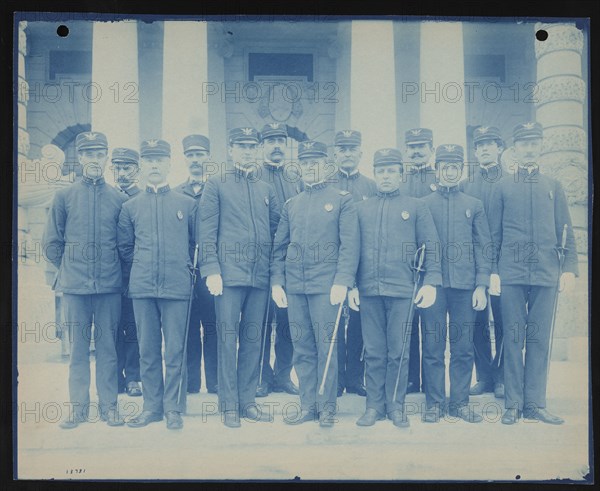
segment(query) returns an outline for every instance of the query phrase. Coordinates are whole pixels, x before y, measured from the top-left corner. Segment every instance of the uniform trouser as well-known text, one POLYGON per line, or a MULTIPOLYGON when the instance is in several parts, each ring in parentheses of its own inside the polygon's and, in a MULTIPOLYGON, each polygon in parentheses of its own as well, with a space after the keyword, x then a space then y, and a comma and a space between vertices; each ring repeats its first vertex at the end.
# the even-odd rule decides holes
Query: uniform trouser
MULTIPOLYGON (((410 346, 410 354, 409 367, 408 382, 413 384, 417 391, 421 388, 421 374, 422 370, 421 349, 420 323, 421 315, 421 310, 415 308, 412 324, 410 346)), ((423 379, 422 390, 425 391, 425 387, 424 372, 423 374, 423 379)))
POLYGON ((121 304, 121 293, 115 293, 82 295, 65 293, 63 297, 64 315, 66 326, 70 331, 72 336, 72 343, 69 370, 69 391, 70 401, 73 405, 73 417, 83 419, 88 416, 90 401, 89 391, 90 387, 90 342, 92 338, 92 323, 94 327, 94 337, 96 349, 96 385, 99 401, 99 410, 104 414, 110 409, 116 407, 118 390, 117 383, 117 363, 116 340, 121 304))
POLYGON ((132 300, 124 295, 121 299, 121 314, 117 336, 118 381, 119 390, 124 390, 128 383, 141 381, 140 374, 140 364, 139 345, 137 335, 137 331, 132 300))
POLYGON ((290 374, 292 367, 293 347, 290 332, 287 308, 279 309, 271 299, 270 302, 268 316, 266 324, 262 329, 266 329, 266 334, 265 346, 263 355, 262 382, 272 385, 283 385, 290 381, 290 374), (276 327, 275 348, 275 357, 274 368, 271 367, 270 362, 271 345, 272 325, 274 319, 276 327))
POLYGON ((139 339, 141 376, 143 388, 144 410, 162 414, 171 411, 185 412, 186 402, 186 367, 183 361, 183 354, 188 301, 157 298, 133 298, 133 304, 139 339), (183 377, 181 400, 179 406, 177 402, 180 377, 183 377), (164 336, 164 356, 165 372, 163 381, 163 357, 161 352, 163 336, 164 336))
POLYGON ((501 301, 499 296, 489 296, 489 303, 485 310, 477 312, 476 317, 476 323, 473 335, 476 376, 478 381, 488 384, 503 383, 504 378, 502 346, 503 338, 502 318, 500 304, 501 301), (491 342, 492 338, 492 327, 489 321, 489 311, 490 307, 493 315, 493 326, 495 345, 495 354, 492 358, 491 342))
POLYGON ((187 391, 198 391, 201 387, 201 366, 202 354, 204 354, 204 361, 205 381, 207 389, 214 389, 217 385, 217 345, 216 316, 213 296, 209 292, 204 281, 197 281, 195 296, 192 305, 188 335, 187 354, 187 366, 188 372, 187 391))
POLYGON ((364 361, 361 359, 363 347, 363 342, 360 313, 346 307, 343 309, 349 312, 349 318, 347 330, 344 334, 344 316, 340 322, 338 340, 338 385, 343 388, 348 387, 357 387, 363 385, 364 377, 364 361))
POLYGON ((397 409, 403 409, 408 380, 409 352, 408 346, 403 347, 410 344, 411 324, 407 324, 407 317, 411 302, 411 298, 398 298, 383 296, 362 296, 360 306, 360 313, 363 328, 362 332, 365 349, 366 381, 367 398, 366 407, 375 409, 379 414, 388 414, 397 409), (399 365, 403 348, 404 353, 396 400, 393 399, 396 382, 398 378, 399 365))
POLYGON ((547 367, 549 352, 550 333, 553 311, 553 305, 556 287, 548 287, 521 285, 502 285, 501 308, 505 328, 504 347, 505 395, 505 407, 523 410, 529 407, 546 408, 547 367), (525 346, 525 358, 523 362, 523 350, 525 346))
POLYGON ((294 350, 293 363, 298 376, 301 408, 307 411, 326 412, 334 414, 337 410, 338 363, 336 346, 333 346, 329 369, 325 382, 323 395, 318 394, 323 378, 327 357, 331 343, 338 342, 332 339, 337 313, 339 305, 330 305, 330 294, 288 294, 288 303, 290 326, 294 350))
POLYGON ((455 408, 469 403, 469 392, 472 375, 474 353, 473 342, 473 333, 475 322, 476 312, 472 307, 472 290, 466 290, 438 287, 436 301, 431 307, 422 310, 423 365, 426 382, 426 401, 428 409, 435 406, 442 407, 445 402, 445 352, 447 335, 449 334, 450 348, 450 362, 449 366, 450 384, 450 406, 455 408), (447 313, 450 319, 447 325, 447 313))
POLYGON ((215 300, 218 340, 218 390, 219 406, 221 411, 243 411, 255 403, 255 396, 258 381, 262 325, 264 318, 268 296, 268 290, 249 287, 224 287, 222 295, 216 296, 215 300))

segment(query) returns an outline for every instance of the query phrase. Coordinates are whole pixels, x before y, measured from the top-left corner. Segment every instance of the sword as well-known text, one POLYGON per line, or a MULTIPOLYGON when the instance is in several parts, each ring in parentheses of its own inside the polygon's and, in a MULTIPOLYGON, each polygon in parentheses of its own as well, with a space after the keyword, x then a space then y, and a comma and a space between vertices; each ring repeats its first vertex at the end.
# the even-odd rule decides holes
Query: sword
POLYGON ((549 350, 547 362, 547 381, 549 376, 550 365, 553 343, 553 337, 556 319, 559 295, 560 280, 562 273, 563 266, 565 258, 567 234, 568 230, 568 225, 564 223, 562 234, 561 243, 555 249, 557 254, 558 268, 558 272, 557 285, 554 297, 553 312, 550 331, 549 346, 549 350))
POLYGON ((406 338, 406 331, 412 329, 412 325, 415 307, 415 302, 420 280, 420 274, 423 270, 424 255, 425 249, 425 243, 415 252, 415 256, 413 270, 413 275, 414 283, 412 295, 404 331, 403 336, 403 342, 397 376, 392 400, 396 402, 397 395, 401 374, 403 361, 406 350, 407 339, 406 338))
POLYGON ((180 369, 177 400, 177 405, 179 406, 181 400, 184 372, 184 365, 187 361, 187 350, 189 326, 191 318, 191 312, 194 293, 194 289, 197 275, 196 274, 199 250, 199 246, 197 243, 194 250, 193 263, 191 273, 191 287, 188 302, 188 306, 185 327, 185 331, 183 351, 180 369))
POLYGON ((264 362, 264 357, 266 346, 267 332, 269 315, 270 311, 271 299, 269 295, 267 302, 263 332, 261 342, 261 346, 260 355, 261 353, 260 362, 260 367, 258 385, 259 387, 262 383, 262 381, 264 362))
POLYGON ((324 388, 329 368, 338 330, 342 311, 345 302, 341 302, 339 306, 337 314, 334 328, 330 343, 329 349, 323 376, 321 384, 318 392, 319 396, 324 394, 324 388))

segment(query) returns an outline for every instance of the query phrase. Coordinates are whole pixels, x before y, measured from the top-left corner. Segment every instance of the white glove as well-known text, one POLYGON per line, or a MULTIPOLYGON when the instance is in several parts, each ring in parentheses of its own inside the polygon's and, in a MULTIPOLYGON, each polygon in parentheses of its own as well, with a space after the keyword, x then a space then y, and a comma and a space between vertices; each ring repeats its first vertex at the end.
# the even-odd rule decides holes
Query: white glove
POLYGON ((206 280, 206 284, 208 289, 210 293, 214 296, 222 295, 223 291, 223 283, 222 278, 220 274, 215 274, 207 276, 206 280))
POLYGON ((570 272, 563 272, 560 278, 559 287, 559 292, 568 292, 572 291, 574 287, 575 277, 574 273, 570 272))
POLYGON ((287 308, 288 306, 286 293, 281 285, 273 285, 271 293, 272 298, 276 305, 280 308, 287 308))
POLYGON ((437 292, 435 287, 431 285, 423 285, 418 291, 416 296, 415 301, 416 306, 423 309, 428 308, 435 303, 436 299, 437 292))
POLYGON ((490 277, 490 281, 489 294, 495 296, 499 296, 501 293, 501 282, 500 278, 498 274, 491 274, 490 277))
POLYGON ((359 292, 357 288, 352 288, 348 293, 348 305, 352 310, 359 311, 360 300, 359 297, 359 292))
POLYGON ((473 309, 477 311, 481 311, 485 309, 487 305, 486 286, 477 286, 473 293, 472 298, 472 305, 473 309))
POLYGON ((330 301, 331 305, 337 305, 343 303, 346 298, 348 288, 346 286, 334 284, 331 289, 330 294, 330 301))

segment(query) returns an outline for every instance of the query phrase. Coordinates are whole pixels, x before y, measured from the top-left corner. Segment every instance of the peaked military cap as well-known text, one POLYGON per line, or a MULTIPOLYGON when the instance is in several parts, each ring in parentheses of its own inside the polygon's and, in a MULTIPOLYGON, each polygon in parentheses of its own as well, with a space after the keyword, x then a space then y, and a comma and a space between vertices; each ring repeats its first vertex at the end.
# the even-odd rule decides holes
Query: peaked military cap
POLYGON ((129 148, 119 147, 113 149, 112 154, 111 161, 114 163, 139 163, 139 153, 135 150, 129 148))
POLYGON ((473 141, 474 145, 482 141, 495 140, 501 143, 503 142, 502 137, 500 131, 497 127, 491 126, 478 126, 473 132, 473 141))
POLYGON ((412 144, 433 143, 433 133, 431 129, 425 128, 415 128, 409 130, 405 132, 405 144, 409 145, 412 144))
POLYGON ((314 158, 327 157, 327 148, 325 144, 321 142, 309 140, 307 141, 299 142, 298 153, 298 159, 307 158, 314 158))
POLYGON ((258 133, 255 128, 249 127, 241 127, 229 130, 229 144, 238 143, 259 143, 259 138, 258 133))
POLYGON ((464 150, 461 145, 453 144, 444 144, 442 145, 437 145, 435 157, 435 162, 464 162, 464 150))
POLYGON ((156 139, 152 139, 143 141, 141 145, 141 149, 140 153, 141 157, 154 156, 161 156, 170 157, 171 153, 170 144, 164 140, 156 139))
POLYGON ((200 150, 210 152, 210 141, 206 136, 198 134, 187 135, 182 141, 183 149, 184 154, 189 151, 200 150))
POLYGON ((268 138, 275 137, 281 137, 288 138, 287 128, 287 124, 281 123, 273 122, 275 123, 269 123, 264 126, 263 127, 260 132, 260 136, 262 141, 268 138))
POLYGON ((402 164, 402 157, 401 153, 398 149, 392 148, 384 148, 376 151, 374 155, 373 166, 375 167, 394 164, 402 164))
POLYGON ((106 135, 99 132, 92 131, 86 132, 79 133, 76 137, 75 145, 78 152, 79 151, 90 149, 108 149, 108 144, 106 135))
POLYGON ((537 122, 527 122, 525 123, 521 123, 514 127, 513 132, 513 141, 524 139, 543 138, 543 128, 541 124, 537 122))
POLYGON ((360 146, 362 142, 362 136, 360 132, 355 130, 343 130, 336 133, 334 141, 334 146, 360 146))

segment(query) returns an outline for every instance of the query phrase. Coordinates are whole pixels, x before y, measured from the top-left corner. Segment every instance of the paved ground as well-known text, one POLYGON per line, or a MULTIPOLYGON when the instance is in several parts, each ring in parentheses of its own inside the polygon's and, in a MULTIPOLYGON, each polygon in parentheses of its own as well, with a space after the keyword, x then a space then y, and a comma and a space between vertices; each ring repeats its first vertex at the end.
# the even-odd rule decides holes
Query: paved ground
MULTIPOLYGON (((50 328, 52 300, 45 286, 34 287, 33 281, 26 283, 28 301, 20 305, 18 432, 18 474, 19 478, 97 479, 292 479, 298 476, 303 479, 488 480, 538 480, 556 478, 582 479, 588 472, 588 383, 587 352, 583 352, 576 362, 554 362, 551 367, 548 407, 568 421, 559 427, 524 421, 510 428, 499 423, 503 403, 489 395, 471 398, 485 412, 486 420, 477 426, 449 418, 436 425, 422 424, 418 415, 411 417, 411 428, 404 430, 396 428, 388 420, 370 428, 359 428, 354 423, 364 409, 365 399, 355 395, 345 395, 339 399, 339 421, 333 429, 323 430, 313 423, 293 427, 283 424, 282 410, 295 408, 298 401, 294 396, 275 394, 264 400, 274 409, 274 423, 257 423, 243 420, 241 429, 226 429, 215 412, 216 396, 203 393, 189 397, 184 430, 168 431, 162 422, 139 429, 111 428, 100 422, 84 424, 74 430, 61 430, 57 424, 66 409, 68 364, 60 359, 60 344, 55 342, 50 328)), ((141 400, 123 395, 118 402, 123 415, 137 414, 141 400)), ((425 399, 419 394, 408 397, 409 406, 416 412, 425 399)))

